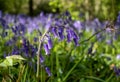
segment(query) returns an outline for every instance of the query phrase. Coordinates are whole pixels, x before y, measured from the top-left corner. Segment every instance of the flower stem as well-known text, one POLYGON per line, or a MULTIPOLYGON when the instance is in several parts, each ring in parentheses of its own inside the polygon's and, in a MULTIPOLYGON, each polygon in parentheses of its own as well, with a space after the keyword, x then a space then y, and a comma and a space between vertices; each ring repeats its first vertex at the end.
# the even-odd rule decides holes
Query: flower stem
POLYGON ((79 44, 89 41, 91 39, 96 35, 106 30, 106 29, 107 28, 103 29, 95 33, 88 38, 80 42, 79 44))
POLYGON ((40 69, 39 65, 40 67, 40 62, 39 57, 40 59, 40 53, 41 49, 42 41, 46 34, 49 30, 50 29, 46 30, 42 36, 39 36, 39 42, 37 54, 37 70, 36 77, 39 78, 39 73, 40 69))
POLYGON ((65 82, 65 81, 71 73, 75 68, 84 58, 80 58, 82 59, 79 59, 77 63, 71 68, 67 74, 63 79, 63 82, 65 82))

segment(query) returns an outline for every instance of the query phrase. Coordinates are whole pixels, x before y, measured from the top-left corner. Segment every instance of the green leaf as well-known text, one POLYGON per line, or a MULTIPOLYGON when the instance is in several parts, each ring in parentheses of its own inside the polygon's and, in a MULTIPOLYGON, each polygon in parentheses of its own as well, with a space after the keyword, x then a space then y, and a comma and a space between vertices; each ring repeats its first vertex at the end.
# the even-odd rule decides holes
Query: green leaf
POLYGON ((5 59, 1 64, 0 62, 0 67, 6 67, 14 65, 13 64, 13 60, 11 59, 5 59))
POLYGON ((0 62, 0 67, 6 67, 15 65, 18 61, 19 64, 22 60, 24 60, 26 59, 19 55, 13 55, 11 56, 7 56, 5 60, 1 63, 0 62))
POLYGON ((24 60, 26 59, 19 55, 13 55, 11 56, 7 56, 6 59, 11 59, 20 60, 24 60))

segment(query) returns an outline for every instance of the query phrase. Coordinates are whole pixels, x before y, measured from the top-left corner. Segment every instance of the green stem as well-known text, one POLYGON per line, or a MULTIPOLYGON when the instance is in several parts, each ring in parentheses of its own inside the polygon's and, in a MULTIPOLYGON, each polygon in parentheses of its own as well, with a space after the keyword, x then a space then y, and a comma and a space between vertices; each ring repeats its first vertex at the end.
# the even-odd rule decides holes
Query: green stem
POLYGON ((107 82, 109 82, 112 77, 114 73, 112 71, 112 74, 110 76, 106 81, 107 82))
POLYGON ((96 35, 106 30, 106 28, 105 28, 101 30, 93 34, 93 35, 86 39, 80 42, 79 44, 89 41, 91 39, 96 35))
POLYGON ((56 64, 57 74, 57 78, 59 78, 59 61, 58 54, 56 54, 56 64))
MULTIPOLYGON (((51 72, 53 72, 53 56, 52 54, 50 59, 51 63, 51 72)), ((52 79, 50 81, 52 82, 52 79)), ((52 76, 50 77, 52 78, 52 76)))
POLYGON ((24 75, 23 82, 27 81, 26 80, 26 78, 28 70, 28 66, 27 65, 26 70, 24 75))
POLYGON ((93 79, 101 82, 105 82, 105 81, 99 78, 91 76, 85 76, 85 78, 93 79))
POLYGON ((77 63, 71 68, 67 74, 63 79, 63 82, 65 82, 65 81, 71 73, 75 68, 83 59, 84 58, 80 59, 79 59, 77 63))
POLYGON ((46 34, 49 30, 50 29, 46 30, 42 36, 39 36, 39 42, 37 54, 37 70, 36 77, 39 78, 39 72, 40 68, 39 65, 40 67, 40 62, 39 57, 40 59, 40 53, 41 49, 42 41, 46 34))
POLYGON ((42 71, 42 66, 41 68, 41 82, 43 82, 43 77, 42 74, 43 76, 42 71))

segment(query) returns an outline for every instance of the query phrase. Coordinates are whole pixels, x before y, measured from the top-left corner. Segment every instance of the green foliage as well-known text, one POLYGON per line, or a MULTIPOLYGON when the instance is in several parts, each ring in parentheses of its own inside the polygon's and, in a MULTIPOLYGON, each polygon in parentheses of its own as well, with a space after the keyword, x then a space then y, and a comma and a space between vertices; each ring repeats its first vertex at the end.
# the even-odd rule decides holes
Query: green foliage
POLYGON ((4 61, 0 63, 0 68, 4 67, 2 68, 4 68, 15 65, 15 64, 20 63, 21 63, 22 60, 25 60, 22 56, 18 55, 13 55, 11 56, 7 56, 5 60, 4 61))
MULTIPOLYGON (((35 15, 41 11, 46 12, 59 13, 66 12, 64 11, 69 10, 71 12, 73 20, 74 19, 92 19, 96 17, 100 18, 101 20, 110 19, 115 20, 116 17, 118 13, 119 10, 120 12, 120 3, 118 3, 118 0, 96 0, 98 1, 94 0, 65 0, 67 1, 61 0, 48 0, 42 1, 44 0, 38 1, 35 2, 34 0, 33 1, 33 6, 34 12, 31 12, 35 14, 35 15), (81 13, 82 17, 81 18, 77 17, 80 16, 81 13), (37 2, 38 2, 38 4, 34 4, 37 2)), ((0 10, 4 11, 5 12, 9 12, 18 14, 19 13, 28 13, 29 11, 28 12, 29 4, 29 0, 0 0, 0 10)))
POLYGON ((1 4, 0 9, 1 10, 6 13, 12 13, 16 14, 21 13, 26 13, 27 10, 24 10, 24 6, 27 5, 28 0, 0 0, 0 6, 1 4))

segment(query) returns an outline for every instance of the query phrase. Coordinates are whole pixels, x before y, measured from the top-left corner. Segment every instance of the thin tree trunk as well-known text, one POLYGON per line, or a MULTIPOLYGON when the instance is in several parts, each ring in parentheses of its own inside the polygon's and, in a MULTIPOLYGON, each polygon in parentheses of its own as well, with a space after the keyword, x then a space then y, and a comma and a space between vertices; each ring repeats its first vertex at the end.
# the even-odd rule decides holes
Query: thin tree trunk
POLYGON ((29 0, 29 15, 32 16, 33 16, 33 0, 29 0))

